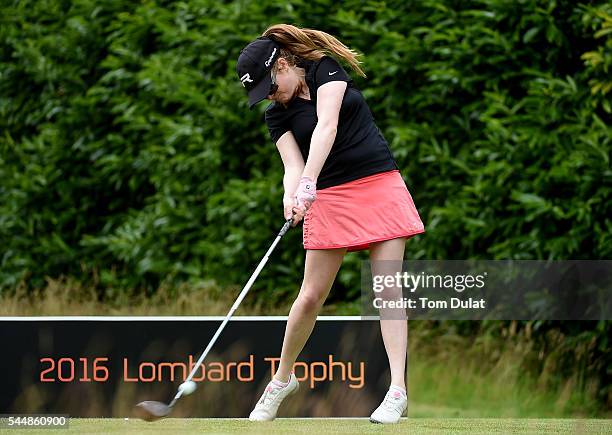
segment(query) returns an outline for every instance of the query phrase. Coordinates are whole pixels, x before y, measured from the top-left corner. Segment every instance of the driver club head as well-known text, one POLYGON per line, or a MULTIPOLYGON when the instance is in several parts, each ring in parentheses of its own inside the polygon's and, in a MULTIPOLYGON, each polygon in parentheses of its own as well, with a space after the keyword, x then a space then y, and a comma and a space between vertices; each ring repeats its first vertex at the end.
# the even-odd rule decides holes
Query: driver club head
POLYGON ((137 404, 136 407, 140 418, 146 421, 155 421, 167 417, 170 413, 173 408, 167 405, 161 402, 153 401, 144 401, 137 404))

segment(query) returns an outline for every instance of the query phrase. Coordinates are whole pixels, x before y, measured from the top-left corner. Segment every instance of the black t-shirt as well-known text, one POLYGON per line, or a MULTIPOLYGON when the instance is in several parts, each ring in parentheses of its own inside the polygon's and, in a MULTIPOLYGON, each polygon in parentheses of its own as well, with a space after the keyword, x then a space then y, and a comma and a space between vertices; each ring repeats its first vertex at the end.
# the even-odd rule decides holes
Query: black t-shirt
POLYGON ((305 79, 310 91, 311 101, 296 97, 285 108, 282 104, 274 102, 268 106, 264 115, 273 142, 276 143, 285 132, 290 131, 294 134, 305 163, 308 157, 312 134, 317 123, 316 100, 318 87, 332 81, 346 81, 347 86, 340 110, 335 140, 317 180, 317 190, 341 184, 381 172, 399 169, 385 139, 375 123, 371 112, 361 92, 353 85, 353 81, 334 58, 326 56, 317 61, 304 61, 300 65, 306 70, 305 79))

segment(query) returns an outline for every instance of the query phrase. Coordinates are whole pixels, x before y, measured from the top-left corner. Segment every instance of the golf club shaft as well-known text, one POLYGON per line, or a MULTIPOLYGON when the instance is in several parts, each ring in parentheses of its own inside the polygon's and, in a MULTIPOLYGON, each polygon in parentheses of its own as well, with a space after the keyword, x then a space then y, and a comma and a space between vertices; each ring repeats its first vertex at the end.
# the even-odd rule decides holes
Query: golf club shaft
MULTIPOLYGON (((191 372, 185 382, 191 381, 193 377, 204 360, 231 317, 242 301, 250 289, 255 280, 267 262, 270 255, 282 237, 290 227, 293 218, 287 220, 272 244, 262 259, 238 297, 220 326, 194 366, 191 372)), ((168 407, 172 407, 182 395, 182 390, 179 390, 168 407)))

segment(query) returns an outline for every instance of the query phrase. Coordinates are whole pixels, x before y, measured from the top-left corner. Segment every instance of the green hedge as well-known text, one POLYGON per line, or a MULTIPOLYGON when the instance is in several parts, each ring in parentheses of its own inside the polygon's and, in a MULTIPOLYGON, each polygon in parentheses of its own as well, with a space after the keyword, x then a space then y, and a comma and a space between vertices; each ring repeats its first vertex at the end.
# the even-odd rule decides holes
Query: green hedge
MULTIPOLYGON (((408 242, 406 257, 429 259, 585 259, 610 258, 612 251, 610 192, 610 82, 612 8, 608 2, 536 1, 396 1, 222 2, 203 0, 184 2, 143 1, 5 1, 0 9, 0 130, 0 289, 12 289, 22 281, 39 288, 46 277, 71 276, 95 283, 103 294, 137 288, 153 291, 163 282, 199 285, 211 279, 223 285, 244 283, 282 224, 282 164, 263 122, 264 103, 251 113, 234 70, 239 50, 272 23, 285 22, 329 31, 363 54, 367 79, 357 79, 394 153, 428 232, 408 242)), ((258 282, 257 291, 261 298, 285 298, 298 291, 304 259, 300 230, 291 231, 258 282)), ((352 299, 358 295, 361 253, 348 255, 333 297, 352 299)))

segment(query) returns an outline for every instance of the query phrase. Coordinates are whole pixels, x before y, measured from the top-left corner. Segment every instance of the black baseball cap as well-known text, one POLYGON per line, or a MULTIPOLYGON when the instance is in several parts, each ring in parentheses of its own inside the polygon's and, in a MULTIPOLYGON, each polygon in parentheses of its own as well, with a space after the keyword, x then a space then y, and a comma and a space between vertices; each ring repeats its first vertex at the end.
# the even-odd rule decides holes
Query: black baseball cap
POLYGON ((275 62, 280 54, 280 45, 268 37, 259 37, 241 50, 237 63, 237 71, 239 79, 248 92, 249 108, 252 109, 254 105, 263 100, 269 95, 272 83, 270 72, 275 62))

